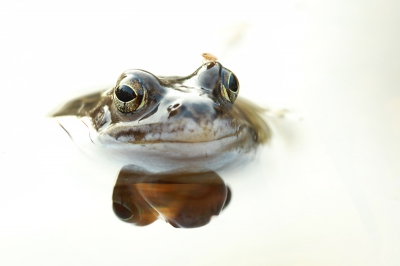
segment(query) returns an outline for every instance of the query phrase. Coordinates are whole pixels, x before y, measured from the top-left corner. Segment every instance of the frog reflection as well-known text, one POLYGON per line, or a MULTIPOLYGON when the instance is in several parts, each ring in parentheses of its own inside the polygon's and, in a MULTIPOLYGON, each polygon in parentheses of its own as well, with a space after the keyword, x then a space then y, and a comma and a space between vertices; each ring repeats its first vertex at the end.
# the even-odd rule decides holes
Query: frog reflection
POLYGON ((230 200, 230 191, 221 178, 213 171, 198 173, 151 174, 136 170, 134 166, 126 166, 119 173, 113 193, 113 209, 116 215, 123 221, 141 226, 150 224, 159 218, 163 219, 174 227, 191 228, 203 226, 210 222, 211 217, 219 215, 220 211, 227 206, 230 200))
MULTIPOLYGON (((250 102, 238 97, 240 88, 236 75, 218 62, 210 61, 199 67, 193 74, 183 77, 174 76, 170 77, 156 76, 144 70, 128 70, 121 75, 113 88, 83 96, 70 101, 51 114, 81 149, 86 152, 97 156, 101 155, 111 162, 116 163, 121 167, 134 164, 140 166, 142 170, 149 174, 175 174, 181 177, 205 173, 235 167, 251 159, 259 145, 264 143, 270 138, 270 131, 262 116, 262 110, 250 102)), ((150 223, 152 219, 162 213, 159 208, 155 211, 151 209, 143 208, 150 216, 139 223, 150 223)), ((155 187, 152 182, 142 182, 139 191, 145 191, 144 185, 155 187)), ((146 193, 145 202, 149 205, 149 195, 146 193)), ((118 213, 125 217, 121 211, 114 205, 118 213)), ((136 191, 138 186, 135 182, 136 191)))

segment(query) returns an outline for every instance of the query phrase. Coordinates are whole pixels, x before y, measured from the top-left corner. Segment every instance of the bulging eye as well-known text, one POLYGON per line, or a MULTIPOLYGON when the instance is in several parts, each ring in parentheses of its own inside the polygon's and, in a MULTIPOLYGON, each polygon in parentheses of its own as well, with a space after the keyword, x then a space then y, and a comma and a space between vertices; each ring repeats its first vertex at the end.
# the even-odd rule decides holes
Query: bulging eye
POLYGON ((222 80, 221 81, 221 93, 224 98, 228 101, 232 103, 235 101, 238 95, 239 91, 239 82, 236 76, 230 71, 226 69, 223 69, 221 75, 222 80))
POLYGON ((133 77, 128 76, 119 81, 114 91, 114 103, 118 110, 123 113, 128 113, 139 110, 144 107, 147 101, 147 94, 146 89, 139 78, 133 77))

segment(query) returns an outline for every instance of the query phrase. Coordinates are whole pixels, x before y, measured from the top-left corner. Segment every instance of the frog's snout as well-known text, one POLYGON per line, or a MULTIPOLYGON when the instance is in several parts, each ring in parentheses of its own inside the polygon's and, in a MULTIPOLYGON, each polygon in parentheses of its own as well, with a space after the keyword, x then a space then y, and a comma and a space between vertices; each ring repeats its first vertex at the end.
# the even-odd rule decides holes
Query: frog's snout
POLYGON ((214 109, 214 102, 211 100, 203 97, 199 97, 194 100, 181 99, 178 101, 174 101, 167 105, 166 111, 168 115, 168 119, 173 118, 178 120, 181 119, 187 119, 196 121, 197 123, 201 123, 201 121, 211 120, 216 118, 216 113, 214 109))

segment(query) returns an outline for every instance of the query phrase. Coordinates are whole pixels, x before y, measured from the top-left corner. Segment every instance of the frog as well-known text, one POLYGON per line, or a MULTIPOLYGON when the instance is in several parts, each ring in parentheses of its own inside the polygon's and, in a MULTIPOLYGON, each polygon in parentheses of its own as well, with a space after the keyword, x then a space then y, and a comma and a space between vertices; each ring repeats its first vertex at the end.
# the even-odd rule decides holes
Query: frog
POLYGON ((234 73, 219 62, 209 61, 187 76, 157 76, 145 70, 131 69, 122 73, 113 87, 78 97, 67 102, 50 114, 70 136, 74 141, 79 142, 78 138, 68 120, 74 119, 84 125, 80 135, 84 138, 90 137, 90 145, 86 145, 83 150, 106 154, 111 159, 123 165, 135 164, 143 170, 154 173, 165 172, 186 172, 217 171, 222 169, 235 167, 252 159, 258 147, 270 138, 270 130, 262 114, 263 110, 248 100, 238 97, 240 88, 239 81, 234 73))
POLYGON ((50 114, 68 134, 78 147, 87 153, 106 156, 107 161, 119 164, 121 169, 116 179, 112 199, 112 207, 115 215, 122 221, 140 226, 148 225, 160 218, 175 227, 184 228, 192 228, 206 225, 214 215, 218 215, 230 202, 231 192, 220 176, 220 172, 240 166, 253 158, 259 146, 266 143, 270 137, 269 128, 263 116, 264 109, 239 96, 240 85, 237 76, 219 62, 210 60, 204 63, 191 74, 184 76, 157 76, 145 70, 131 69, 122 73, 114 86, 78 97, 66 102, 50 114))

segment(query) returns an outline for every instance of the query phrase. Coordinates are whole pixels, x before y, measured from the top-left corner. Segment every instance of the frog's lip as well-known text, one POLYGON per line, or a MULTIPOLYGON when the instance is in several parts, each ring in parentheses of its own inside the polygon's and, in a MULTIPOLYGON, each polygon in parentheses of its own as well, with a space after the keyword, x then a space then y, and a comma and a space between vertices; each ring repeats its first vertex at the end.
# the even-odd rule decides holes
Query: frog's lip
POLYGON ((200 141, 163 140, 131 142, 121 142, 109 136, 102 136, 99 140, 102 144, 112 149, 117 153, 123 154, 128 158, 133 158, 139 155, 142 156, 150 156, 151 160, 154 160, 159 157, 182 158, 202 158, 220 156, 227 152, 247 153, 254 147, 255 141, 249 133, 247 129, 243 129, 240 133, 227 135, 217 139, 212 139, 200 141))
POLYGON ((184 143, 189 144, 204 143, 222 140, 225 139, 236 139, 240 141, 240 138, 248 132, 247 126, 230 121, 227 120, 217 119, 210 125, 197 125, 193 122, 190 126, 188 121, 182 123, 178 125, 150 124, 135 127, 123 125, 111 127, 104 131, 100 132, 99 137, 100 141, 104 143, 114 140, 121 143, 137 145, 163 143, 184 143))
POLYGON ((106 135, 100 136, 98 140, 105 146, 110 148, 113 150, 113 154, 123 154, 123 158, 135 158, 138 156, 144 156, 151 159, 152 161, 160 157, 181 158, 178 160, 185 160, 191 158, 219 158, 225 154, 229 157, 230 152, 235 152, 239 154, 246 154, 254 148, 256 143, 251 132, 247 127, 243 127, 240 131, 233 134, 226 135, 218 138, 203 140, 154 140, 150 141, 146 140, 133 142, 134 141, 122 142, 106 135))
POLYGON ((202 144, 225 140, 238 141, 247 135, 249 131, 248 127, 245 125, 240 125, 234 128, 235 127, 225 125, 225 132, 217 133, 210 131, 215 134, 201 132, 201 134, 194 132, 176 132, 173 127, 170 132, 164 132, 161 134, 143 133, 143 127, 138 128, 134 128, 126 126, 119 127, 118 130, 102 130, 101 132, 97 132, 92 126, 90 121, 84 118, 80 118, 71 116, 57 118, 58 124, 62 127, 74 142, 84 142, 88 140, 99 146, 110 144, 120 144, 124 145, 128 144, 133 145, 164 144, 168 143, 173 144, 202 144))
POLYGON ((244 130, 241 127, 237 132, 216 138, 212 138, 200 140, 189 140, 191 139, 185 140, 161 140, 163 139, 158 140, 154 140, 146 141, 148 140, 142 141, 129 141, 130 144, 143 144, 162 143, 175 143, 190 144, 205 143, 218 141, 220 140, 224 140, 232 138, 240 139, 242 135, 244 130))
POLYGON ((140 145, 163 144, 168 144, 173 145, 186 144, 199 145, 209 143, 214 143, 220 141, 236 142, 240 142, 246 135, 249 130, 245 127, 240 127, 240 129, 233 133, 221 136, 217 138, 206 137, 200 138, 193 138, 187 137, 184 139, 162 139, 164 138, 156 139, 151 139, 145 140, 147 139, 136 140, 132 138, 128 137, 121 138, 117 139, 109 135, 102 135, 98 136, 101 143, 107 145, 107 144, 136 145, 140 145))

